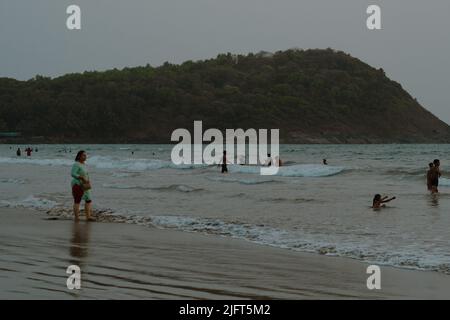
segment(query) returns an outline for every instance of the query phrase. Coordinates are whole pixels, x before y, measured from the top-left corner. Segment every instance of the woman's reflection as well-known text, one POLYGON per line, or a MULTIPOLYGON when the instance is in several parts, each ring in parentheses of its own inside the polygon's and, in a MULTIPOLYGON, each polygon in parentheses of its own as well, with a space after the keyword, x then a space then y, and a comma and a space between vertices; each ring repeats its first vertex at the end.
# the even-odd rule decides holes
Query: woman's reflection
POLYGON ((90 231, 90 223, 80 222, 74 222, 72 228, 72 236, 70 250, 70 255, 73 259, 72 260, 73 264, 75 264, 81 267, 81 264, 84 258, 88 255, 88 251, 90 231))

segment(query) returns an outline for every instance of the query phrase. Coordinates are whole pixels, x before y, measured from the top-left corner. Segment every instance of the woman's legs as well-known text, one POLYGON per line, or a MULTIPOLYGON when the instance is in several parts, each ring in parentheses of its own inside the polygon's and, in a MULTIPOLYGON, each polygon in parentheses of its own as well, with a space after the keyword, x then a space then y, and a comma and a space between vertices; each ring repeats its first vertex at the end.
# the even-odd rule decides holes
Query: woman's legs
POLYGON ((94 221, 94 219, 92 217, 92 201, 91 197, 90 190, 88 190, 84 192, 82 199, 83 200, 85 201, 85 216, 87 221, 94 221))
POLYGON ((86 220, 92 220, 91 215, 92 206, 92 202, 91 201, 87 201, 86 203, 85 201, 85 212, 86 220))
POLYGON ((77 221, 79 220, 80 210, 80 205, 83 194, 83 192, 80 186, 78 185, 74 185, 72 188, 72 193, 74 200, 73 210, 74 214, 75 221, 77 221))

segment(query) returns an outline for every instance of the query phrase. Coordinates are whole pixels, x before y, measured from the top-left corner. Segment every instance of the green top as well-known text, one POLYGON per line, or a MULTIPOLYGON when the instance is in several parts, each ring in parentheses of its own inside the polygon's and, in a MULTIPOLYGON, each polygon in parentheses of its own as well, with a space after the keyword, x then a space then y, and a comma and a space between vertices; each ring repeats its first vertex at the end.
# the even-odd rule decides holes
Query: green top
POLYGON ((72 179, 71 184, 73 187, 75 184, 80 185, 82 184, 81 180, 78 178, 81 176, 85 177, 88 181, 89 179, 88 173, 85 166, 85 165, 77 161, 73 164, 71 172, 72 179))

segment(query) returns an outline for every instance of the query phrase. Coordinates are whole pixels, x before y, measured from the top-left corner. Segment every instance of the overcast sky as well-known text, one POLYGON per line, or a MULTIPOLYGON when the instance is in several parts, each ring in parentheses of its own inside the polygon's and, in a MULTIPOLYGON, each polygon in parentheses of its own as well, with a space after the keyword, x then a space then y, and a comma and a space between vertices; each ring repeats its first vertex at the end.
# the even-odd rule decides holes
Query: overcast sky
POLYGON ((220 0, 0 0, 0 77, 10 77, 23 80, 39 74, 53 77, 67 73, 150 64, 156 66, 168 61, 175 63, 214 57, 219 53, 241 53, 284 50, 292 47, 307 48, 332 48, 345 51, 377 68, 382 67, 390 78, 401 83, 406 90, 424 106, 446 122, 450 124, 450 60, 450 0, 444 0, 220 0), (382 31, 371 31, 366 28, 366 10, 369 4, 379 4, 382 10, 382 31), (66 27, 66 8, 72 4, 80 5, 82 12, 82 31, 69 31, 66 27))

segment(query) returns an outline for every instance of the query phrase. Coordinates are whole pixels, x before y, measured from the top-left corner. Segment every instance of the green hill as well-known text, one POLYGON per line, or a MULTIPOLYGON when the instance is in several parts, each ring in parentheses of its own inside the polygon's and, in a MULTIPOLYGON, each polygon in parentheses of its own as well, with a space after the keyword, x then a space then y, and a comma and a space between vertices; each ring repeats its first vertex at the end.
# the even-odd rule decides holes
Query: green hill
POLYGON ((45 142, 110 143, 168 143, 173 130, 177 128, 192 128, 194 120, 203 120, 203 128, 280 128, 280 137, 284 143, 403 143, 450 142, 450 127, 426 110, 397 83, 387 78, 383 70, 378 70, 345 53, 328 50, 295 50, 234 56, 230 54, 222 54, 213 59, 194 62, 188 61, 180 65, 166 63, 158 68, 150 66, 68 75, 52 79, 39 76, 25 82, 0 77, 0 132, 20 132, 23 140, 40 135, 45 142))

